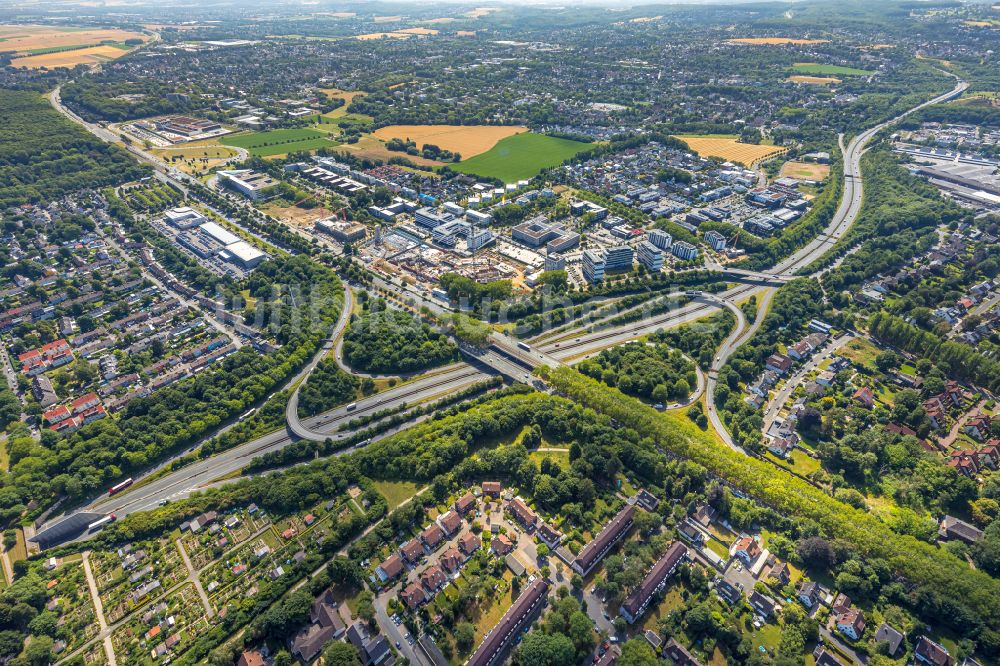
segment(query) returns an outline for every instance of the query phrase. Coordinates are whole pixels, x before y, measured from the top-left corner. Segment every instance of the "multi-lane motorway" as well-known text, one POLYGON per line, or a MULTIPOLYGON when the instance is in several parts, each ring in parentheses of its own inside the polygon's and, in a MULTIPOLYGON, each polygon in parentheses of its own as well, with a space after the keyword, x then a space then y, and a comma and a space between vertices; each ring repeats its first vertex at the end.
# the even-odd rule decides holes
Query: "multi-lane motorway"
MULTIPOLYGON (((452 392, 488 377, 488 372, 461 362, 344 407, 306 419, 298 418, 296 389, 287 409, 288 427, 144 483, 118 495, 96 499, 80 511, 116 514, 120 516, 154 507, 168 500, 183 497, 245 467, 254 457, 279 450, 297 438, 345 440, 351 434, 337 429, 352 419, 383 410, 398 408, 452 392)), ((714 408, 713 398, 718 372, 728 357, 758 329, 764 317, 760 316, 748 327, 737 304, 757 295, 760 313, 764 313, 776 287, 744 283, 718 295, 698 295, 688 304, 673 311, 607 330, 588 332, 580 330, 531 344, 529 351, 497 333, 487 354, 495 354, 497 358, 484 358, 485 365, 496 367, 503 361, 511 371, 503 373, 518 379, 516 365, 555 365, 667 328, 697 320, 724 306, 737 316, 737 327, 724 342, 709 371, 706 389, 709 419, 728 444, 734 445, 714 408)), ((840 142, 844 157, 844 195, 831 223, 816 239, 763 274, 782 279, 812 264, 847 232, 860 210, 862 199, 860 159, 872 138, 885 127, 927 105, 950 99, 964 91, 968 84, 961 80, 955 89, 854 137, 846 147, 840 142)), ((333 348, 349 317, 351 300, 348 294, 343 315, 323 348, 293 381, 305 380, 318 361, 333 348)), ((407 287, 379 279, 376 285, 406 298, 415 298, 442 315, 450 312, 442 304, 407 287)), ((183 187, 178 178, 187 178, 138 149, 128 147, 137 157, 153 165, 160 177, 183 187)), ((57 91, 50 97, 54 106, 107 142, 118 139, 109 131, 86 122, 61 105, 57 91)), ((58 519, 38 531, 40 536, 58 519)), ((353 450, 345 447, 339 453, 353 450)), ((522 377, 527 379, 527 366, 522 377)))

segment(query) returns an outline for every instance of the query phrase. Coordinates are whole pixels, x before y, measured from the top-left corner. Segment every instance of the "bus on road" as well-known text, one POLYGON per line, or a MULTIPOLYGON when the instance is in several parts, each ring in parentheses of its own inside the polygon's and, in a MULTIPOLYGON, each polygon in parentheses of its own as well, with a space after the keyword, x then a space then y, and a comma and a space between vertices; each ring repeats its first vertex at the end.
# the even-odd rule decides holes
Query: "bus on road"
POLYGON ((127 488, 133 484, 134 480, 131 477, 110 488, 108 492, 109 496, 112 496, 121 491, 127 488))
POLYGON ((89 524, 87 528, 88 532, 92 532, 97 530, 108 524, 112 523, 117 519, 116 515, 112 513, 105 516, 89 524))

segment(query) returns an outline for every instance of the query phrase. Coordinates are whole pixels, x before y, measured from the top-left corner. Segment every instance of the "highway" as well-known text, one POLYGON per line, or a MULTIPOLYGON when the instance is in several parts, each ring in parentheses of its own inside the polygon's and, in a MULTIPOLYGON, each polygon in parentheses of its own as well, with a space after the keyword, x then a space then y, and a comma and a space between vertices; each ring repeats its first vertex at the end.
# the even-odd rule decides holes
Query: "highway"
MULTIPOLYGON (((155 507, 165 500, 178 499, 246 466, 255 457, 281 449, 296 438, 345 440, 350 434, 336 431, 340 425, 358 417, 456 391, 490 375, 466 364, 457 364, 357 402, 356 406, 342 407, 308 419, 297 418, 297 390, 286 411, 288 427, 180 469, 110 498, 102 496, 80 510, 123 515, 155 507)), ((715 409, 713 399, 718 372, 732 353, 758 330, 776 287, 741 284, 718 295, 701 295, 676 310, 611 329, 573 335, 573 331, 524 350, 500 333, 493 333, 492 348, 480 359, 486 364, 513 369, 508 362, 555 366, 666 328, 698 320, 725 306, 737 315, 738 325, 724 342, 709 371, 706 386, 709 419, 726 443, 736 448, 715 409), (759 311, 754 323, 749 327, 736 304, 757 295, 759 311), (507 357, 508 365, 503 366, 501 357, 507 357)), ((840 144, 844 154, 844 192, 839 208, 823 234, 763 274, 784 277, 803 269, 819 258, 847 232, 860 210, 862 199, 860 160, 869 142, 879 131, 918 109, 961 93, 968 85, 961 80, 955 89, 854 137, 845 148, 841 137, 840 144)), ((416 290, 377 278, 375 285, 411 299, 439 314, 451 314, 451 310, 416 290)), ((286 387, 306 378, 322 357, 332 349, 349 318, 350 308, 346 307, 334 331, 307 366, 286 387)), ((55 107, 106 141, 117 140, 113 133, 85 122, 60 104, 58 87, 50 97, 55 107)), ((156 168, 161 177, 171 182, 187 177, 163 165, 143 151, 126 146, 131 152, 156 168)), ((56 523, 58 518, 39 530, 39 534, 56 523)), ((353 450, 345 447, 338 454, 353 450)), ((158 469, 170 464, 167 460, 158 469)))

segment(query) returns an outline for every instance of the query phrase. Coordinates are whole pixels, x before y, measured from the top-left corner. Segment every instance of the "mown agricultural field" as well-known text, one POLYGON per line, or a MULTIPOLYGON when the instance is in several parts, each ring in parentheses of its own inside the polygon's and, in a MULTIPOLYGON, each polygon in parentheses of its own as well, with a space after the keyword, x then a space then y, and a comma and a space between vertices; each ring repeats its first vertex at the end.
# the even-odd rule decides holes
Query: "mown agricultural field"
POLYGON ((502 139, 489 151, 463 161, 451 167, 457 171, 481 176, 498 178, 508 183, 533 177, 543 169, 559 165, 565 160, 591 147, 586 143, 539 134, 529 133, 522 133, 502 139))
POLYGON ((226 136, 219 140, 222 145, 232 146, 246 149, 253 156, 265 157, 286 154, 291 152, 316 150, 324 147, 328 148, 336 146, 337 142, 329 140, 325 134, 311 129, 281 129, 226 136))
POLYGON ((836 65, 813 63, 794 63, 793 68, 796 72, 804 74, 844 76, 867 76, 874 73, 871 71, 836 65))
POLYGON ((483 125, 393 125, 380 128, 373 133, 376 138, 385 141, 392 139, 413 140, 419 148, 426 144, 433 144, 442 149, 458 153, 469 158, 487 152, 505 138, 528 131, 527 127, 517 126, 483 125))
POLYGON ((768 157, 784 152, 785 148, 766 145, 740 143, 735 136, 713 135, 687 135, 674 137, 685 142, 690 149, 702 157, 715 157, 728 161, 738 162, 748 166, 768 157))

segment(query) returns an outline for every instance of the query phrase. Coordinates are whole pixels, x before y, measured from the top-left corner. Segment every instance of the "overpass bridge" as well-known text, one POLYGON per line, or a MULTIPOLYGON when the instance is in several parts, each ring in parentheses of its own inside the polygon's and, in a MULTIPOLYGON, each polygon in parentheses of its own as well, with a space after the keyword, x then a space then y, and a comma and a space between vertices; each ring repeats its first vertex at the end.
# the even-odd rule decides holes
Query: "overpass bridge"
POLYGON ((796 277, 795 275, 784 273, 770 273, 723 267, 720 271, 724 276, 733 280, 748 283, 779 287, 796 277))

